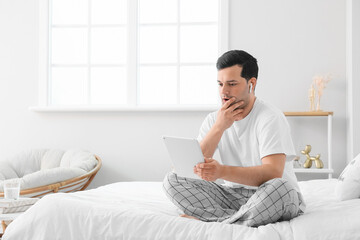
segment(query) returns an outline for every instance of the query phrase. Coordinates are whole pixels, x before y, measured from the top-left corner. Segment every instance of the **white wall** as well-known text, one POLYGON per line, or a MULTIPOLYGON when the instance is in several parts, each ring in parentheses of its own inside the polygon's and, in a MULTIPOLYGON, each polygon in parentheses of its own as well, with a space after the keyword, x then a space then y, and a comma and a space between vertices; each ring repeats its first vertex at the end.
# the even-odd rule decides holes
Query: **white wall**
MULTIPOLYGON (((333 132, 333 153, 335 176, 339 174, 343 168, 346 161, 346 14, 346 2, 338 0, 298 0, 294 1, 278 0, 243 0, 239 1, 233 0, 230 5, 230 48, 247 50, 257 57, 260 68, 256 93, 260 97, 269 101, 284 111, 303 111, 309 109, 308 92, 313 76, 331 74, 333 78, 324 91, 321 104, 323 110, 334 111, 333 132)), ((288 118, 292 128, 295 148, 300 152, 307 143, 313 146, 312 154, 321 153, 323 160, 327 159, 327 118, 308 119, 300 118, 288 118)), ((302 174, 299 178, 306 178, 302 174)))
MULTIPOLYGON (((169 169, 168 157, 160 138, 163 134, 195 137, 206 112, 192 113, 194 112, 116 113, 37 113, 29 111, 28 107, 37 105, 38 74, 37 69, 37 36, 38 0, 0 0, 0 141, 0 156, 9 156, 20 150, 31 148, 78 148, 87 149, 99 155, 105 163, 91 186, 92 187, 118 181, 131 181, 135 180, 154 181, 162 180, 163 176, 169 169)), ((344 168, 346 149, 345 106, 346 102, 345 59, 345 2, 338 0, 299 0, 295 1, 279 0, 231 0, 230 5, 230 48, 237 48, 249 51, 259 60, 260 70, 257 92, 258 96, 273 103, 285 111, 306 110, 308 106, 307 93, 313 75, 331 73, 335 76, 325 91, 322 103, 323 109, 334 111, 334 165, 337 175, 344 168)), ((327 153, 322 139, 323 133, 323 121, 315 121, 308 124, 314 135, 310 142, 317 146, 313 152, 327 153)), ((301 120, 290 123, 295 127, 303 124, 301 120)))
POLYGON ((347 121, 348 145, 348 160, 352 159, 355 156, 360 153, 360 125, 356 123, 360 122, 360 96, 357 91, 360 87, 360 70, 358 66, 360 65, 360 1, 354 0, 347 0, 347 90, 348 94, 347 98, 348 102, 347 116, 348 122, 347 121))

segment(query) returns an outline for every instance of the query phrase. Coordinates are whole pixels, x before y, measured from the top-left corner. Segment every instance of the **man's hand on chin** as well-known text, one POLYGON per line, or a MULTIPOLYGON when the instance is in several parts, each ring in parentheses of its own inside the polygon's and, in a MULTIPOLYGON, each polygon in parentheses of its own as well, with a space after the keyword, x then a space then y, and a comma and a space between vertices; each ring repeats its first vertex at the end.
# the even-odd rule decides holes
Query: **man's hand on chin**
POLYGON ((223 176, 223 171, 224 173, 223 166, 219 162, 214 159, 210 158, 205 158, 204 160, 205 162, 204 163, 200 163, 195 166, 194 167, 194 173, 198 175, 201 179, 208 181, 215 181, 223 176))
POLYGON ((235 97, 233 97, 226 101, 223 105, 219 110, 217 114, 217 118, 215 123, 214 126, 218 127, 221 131, 225 131, 228 128, 236 121, 240 120, 242 116, 241 116, 244 110, 245 109, 239 108, 243 105, 244 101, 235 102, 235 97))

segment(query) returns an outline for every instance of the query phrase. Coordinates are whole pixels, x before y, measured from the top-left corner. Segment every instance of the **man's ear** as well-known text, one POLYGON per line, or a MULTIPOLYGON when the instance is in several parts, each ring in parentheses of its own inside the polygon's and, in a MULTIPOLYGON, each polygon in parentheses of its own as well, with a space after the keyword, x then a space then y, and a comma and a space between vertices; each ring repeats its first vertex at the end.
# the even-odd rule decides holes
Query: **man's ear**
POLYGON ((253 92, 255 90, 257 82, 257 79, 254 77, 252 77, 249 81, 249 85, 251 85, 251 92, 253 92))

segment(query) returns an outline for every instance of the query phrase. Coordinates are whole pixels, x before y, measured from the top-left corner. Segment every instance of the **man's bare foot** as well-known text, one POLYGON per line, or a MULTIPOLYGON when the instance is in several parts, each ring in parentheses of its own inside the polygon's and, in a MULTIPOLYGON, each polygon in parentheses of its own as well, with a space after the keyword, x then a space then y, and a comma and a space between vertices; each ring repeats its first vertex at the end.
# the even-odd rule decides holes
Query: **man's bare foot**
POLYGON ((198 218, 184 214, 180 215, 180 217, 182 217, 191 219, 200 220, 198 218))

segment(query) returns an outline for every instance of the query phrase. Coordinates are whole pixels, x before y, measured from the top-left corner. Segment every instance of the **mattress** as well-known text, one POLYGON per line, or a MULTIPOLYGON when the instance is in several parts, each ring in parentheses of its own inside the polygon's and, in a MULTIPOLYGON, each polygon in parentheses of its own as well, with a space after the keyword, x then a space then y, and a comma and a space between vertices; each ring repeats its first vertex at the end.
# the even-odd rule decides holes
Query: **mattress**
POLYGON ((44 197, 26 212, 20 216, 9 225, 2 240, 35 239, 39 240, 58 239, 74 239, 78 240, 99 239, 264 239, 269 240, 282 239, 286 240, 319 239, 352 239, 360 239, 360 199, 345 201, 338 201, 333 193, 337 179, 331 179, 299 182, 307 207, 306 213, 290 221, 283 221, 255 228, 238 225, 219 223, 210 223, 179 217, 179 213, 175 206, 168 200, 162 190, 162 182, 120 182, 81 192, 55 194, 44 197))

